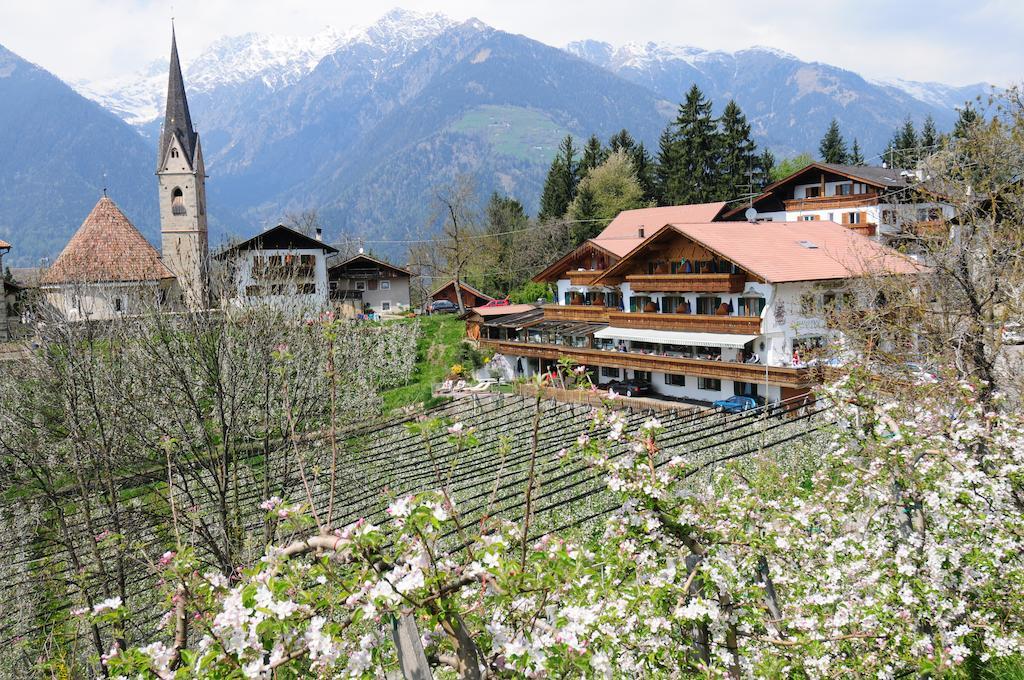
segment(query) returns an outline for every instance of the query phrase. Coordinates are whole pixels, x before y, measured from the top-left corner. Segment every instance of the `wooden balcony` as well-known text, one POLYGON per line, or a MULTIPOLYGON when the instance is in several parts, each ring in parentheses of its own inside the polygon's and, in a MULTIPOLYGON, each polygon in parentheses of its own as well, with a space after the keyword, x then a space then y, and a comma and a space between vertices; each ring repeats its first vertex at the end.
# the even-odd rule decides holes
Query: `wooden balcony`
POLYGON ((933 219, 929 220, 920 220, 908 223, 905 228, 914 235, 923 238, 948 237, 950 230, 948 223, 942 219, 933 219))
POLYGON ((866 193, 847 195, 821 196, 810 198, 783 200, 784 206, 786 211, 840 209, 846 209, 856 207, 876 205, 879 201, 877 192, 872 191, 866 193))
POLYGON ((597 305, 562 305, 550 304, 543 307, 545 320, 570 321, 582 321, 599 323, 607 321, 610 308, 597 305))
POLYGON ((566 272, 566 276, 570 281, 571 285, 578 286, 588 286, 593 285, 593 282, 604 273, 604 270, 571 270, 566 272))
POLYGON ((566 356, 581 364, 591 366, 603 366, 648 371, 654 371, 755 383, 775 385, 786 387, 804 387, 812 383, 812 377, 808 370, 788 367, 766 367, 760 364, 748 364, 643 354, 568 347, 556 345, 490 340, 481 339, 480 345, 506 355, 531 357, 554 361, 566 356))
POLYGON ((608 317, 609 324, 614 327, 623 328, 674 331, 682 331, 752 335, 761 335, 761 319, 757 317, 693 314, 659 313, 639 313, 609 312, 608 317))
POLYGON ((871 223, 866 223, 862 224, 846 224, 842 225, 850 230, 865 236, 872 237, 876 235, 877 231, 877 224, 871 223))
POLYGON ((696 292, 700 293, 711 292, 734 293, 742 292, 746 279, 746 274, 705 274, 682 273, 672 274, 628 275, 626 279, 634 292, 696 292))

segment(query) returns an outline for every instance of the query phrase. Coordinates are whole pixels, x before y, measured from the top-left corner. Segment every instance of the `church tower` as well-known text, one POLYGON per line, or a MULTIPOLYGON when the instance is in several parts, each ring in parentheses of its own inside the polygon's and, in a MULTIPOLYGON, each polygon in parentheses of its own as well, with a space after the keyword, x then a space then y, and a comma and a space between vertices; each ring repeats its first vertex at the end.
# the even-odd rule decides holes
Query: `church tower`
POLYGON ((199 137, 192 126, 177 49, 173 26, 166 110, 158 152, 157 176, 158 180, 163 263, 176 275, 184 304, 187 309, 206 309, 209 305, 208 276, 208 239, 205 188, 205 171, 199 137))

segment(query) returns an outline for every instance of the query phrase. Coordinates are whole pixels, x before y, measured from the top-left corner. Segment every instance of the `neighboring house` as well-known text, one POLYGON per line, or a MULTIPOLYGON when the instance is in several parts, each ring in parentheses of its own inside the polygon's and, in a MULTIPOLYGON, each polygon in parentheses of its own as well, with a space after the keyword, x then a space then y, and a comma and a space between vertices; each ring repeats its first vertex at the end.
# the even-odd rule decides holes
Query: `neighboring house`
MULTIPOLYGON (((563 356, 590 367, 598 383, 627 378, 647 379, 656 394, 708 402, 737 394, 759 395, 773 401, 797 396, 810 390, 812 379, 804 362, 808 351, 834 339, 837 333, 828 326, 825 311, 848 302, 850 279, 869 274, 915 274, 924 270, 913 259, 832 222, 805 221, 786 223, 709 222, 665 225, 646 234, 644 240, 600 270, 563 269, 558 282, 558 304, 544 306, 542 315, 529 312, 480 322, 481 343, 505 356, 520 376, 548 371, 563 356)), ((602 255, 600 250, 577 249, 578 258, 602 255)), ((539 274, 535 280, 550 280, 551 272, 539 274)))
POLYGON ((224 304, 239 307, 267 305, 284 311, 306 313, 327 308, 329 297, 327 270, 327 257, 338 250, 319 239, 307 236, 283 224, 279 224, 247 240, 221 250, 213 258, 225 264, 225 289, 222 295, 224 304))
POLYGON ((379 314, 392 314, 409 310, 410 304, 410 286, 411 272, 382 260, 360 253, 352 257, 332 264, 328 268, 331 302, 345 316, 352 316, 370 309, 379 314))
POLYGON ((7 287, 4 274, 5 270, 3 264, 3 256, 9 252, 11 248, 10 244, 0 238, 0 341, 8 340, 11 334, 7 323, 8 313, 7 287))
POLYGON ((540 314, 541 310, 537 306, 530 304, 510 304, 498 306, 484 306, 472 308, 466 312, 466 332, 468 339, 479 340, 481 336, 481 329, 484 323, 494 323, 500 319, 515 317, 525 313, 534 312, 540 314))
MULTIPOLYGON (((495 299, 464 282, 460 282, 460 286, 462 293, 462 301, 464 309, 481 306, 495 299)), ((454 280, 451 280, 446 283, 437 289, 428 296, 428 301, 447 300, 457 305, 459 303, 454 280)))
MULTIPOLYGON (((887 243, 905 236, 916 236, 945 230, 947 221, 954 216, 954 208, 929 192, 927 179, 917 171, 873 166, 854 166, 823 163, 812 163, 787 177, 769 185, 752 202, 757 221, 780 221, 823 220, 841 224, 854 231, 887 243)), ((750 205, 740 205, 725 213, 724 218, 730 220, 743 220, 750 205)))
POLYGON ((44 300, 52 310, 71 321, 112 319, 127 314, 136 314, 152 308, 174 307, 171 295, 175 288, 175 275, 164 265, 159 254, 109 197, 104 196, 98 202, 50 268, 40 277, 40 289, 44 300))

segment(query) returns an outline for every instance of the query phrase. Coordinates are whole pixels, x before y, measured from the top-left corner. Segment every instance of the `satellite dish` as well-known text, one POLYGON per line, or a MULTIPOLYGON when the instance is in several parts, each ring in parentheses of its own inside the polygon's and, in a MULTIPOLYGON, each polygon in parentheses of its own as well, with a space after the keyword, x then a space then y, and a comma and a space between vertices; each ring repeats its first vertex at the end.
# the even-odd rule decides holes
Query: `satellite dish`
POLYGON ((756 209, 752 207, 749 207, 744 214, 747 221, 752 222, 756 222, 756 220, 758 213, 756 209))

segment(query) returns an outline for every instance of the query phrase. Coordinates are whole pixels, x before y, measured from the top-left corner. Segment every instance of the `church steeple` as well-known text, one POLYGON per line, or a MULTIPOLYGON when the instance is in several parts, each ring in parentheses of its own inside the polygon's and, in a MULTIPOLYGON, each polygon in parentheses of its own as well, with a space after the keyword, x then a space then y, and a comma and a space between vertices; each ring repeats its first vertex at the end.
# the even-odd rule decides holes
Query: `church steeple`
POLYGON ((159 194, 162 245, 161 254, 163 262, 175 275, 183 304, 190 309, 205 309, 208 305, 208 244, 205 190, 205 171, 200 140, 192 125, 178 53, 173 25, 165 119, 159 145, 157 174, 159 194))
POLYGON ((158 168, 162 168, 172 139, 177 139, 190 166, 194 165, 194 157, 197 144, 197 135, 192 125, 178 53, 174 28, 172 24, 172 38, 166 108, 158 156, 158 168))

